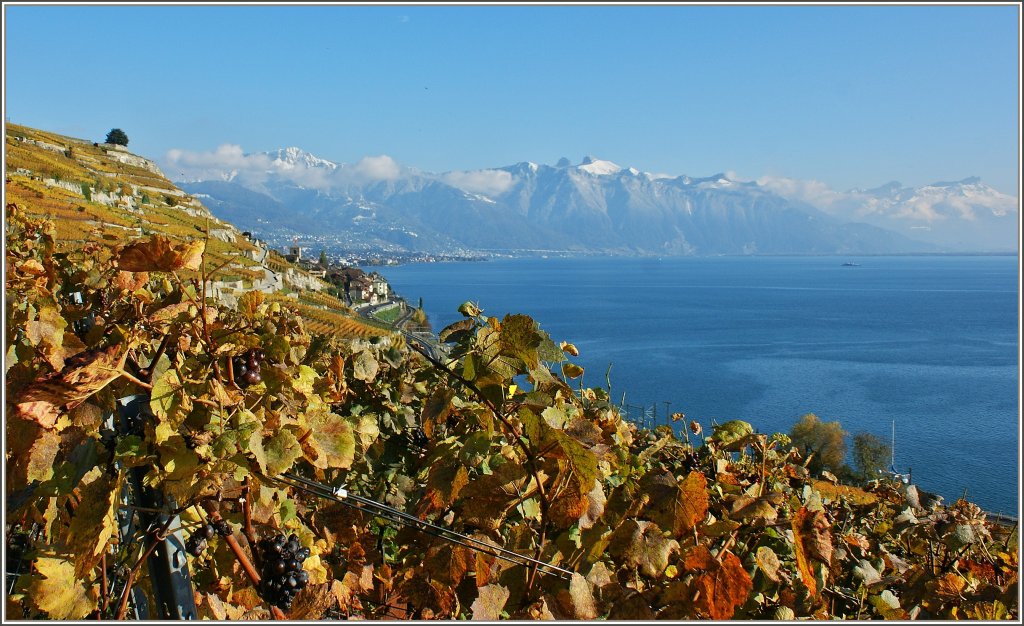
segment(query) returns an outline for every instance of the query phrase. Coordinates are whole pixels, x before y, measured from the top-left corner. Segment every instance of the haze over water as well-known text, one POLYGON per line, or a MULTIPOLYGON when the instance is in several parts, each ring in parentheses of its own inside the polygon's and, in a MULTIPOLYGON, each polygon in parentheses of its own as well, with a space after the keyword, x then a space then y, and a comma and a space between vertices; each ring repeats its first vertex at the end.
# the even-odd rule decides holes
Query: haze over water
POLYGON ((467 299, 479 302, 487 314, 527 313, 555 340, 576 343, 589 386, 602 386, 610 363, 613 399, 637 406, 655 404, 662 419, 667 408, 708 425, 735 419, 750 421, 759 432, 787 432, 800 415, 812 411, 825 421, 839 420, 848 432, 869 431, 889 441, 893 419, 896 424, 896 466, 913 470, 914 483, 952 502, 966 491, 969 499, 990 511, 1017 512, 1019 466, 1017 257, 722 257, 663 259, 533 259, 376 268, 414 305, 421 296, 435 331, 460 318, 456 307, 467 299), (842 267, 847 259, 861 264, 857 267, 842 267))

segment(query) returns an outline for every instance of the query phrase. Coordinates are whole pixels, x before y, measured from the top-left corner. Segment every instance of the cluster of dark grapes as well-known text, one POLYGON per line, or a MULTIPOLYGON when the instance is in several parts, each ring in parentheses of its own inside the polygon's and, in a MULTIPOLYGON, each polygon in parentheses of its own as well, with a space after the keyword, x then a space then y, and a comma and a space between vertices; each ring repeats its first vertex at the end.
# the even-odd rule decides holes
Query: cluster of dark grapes
POLYGON ((257 384, 261 381, 260 366, 265 357, 264 353, 262 349, 255 348, 249 350, 242 355, 234 357, 232 361, 233 374, 236 384, 243 388, 248 386, 257 384))
POLYGON ((186 541, 185 548, 188 553, 197 557, 204 552, 208 545, 208 541, 218 534, 222 536, 227 536, 231 534, 232 530, 230 525, 225 519, 221 519, 215 522, 209 522, 199 529, 191 534, 186 541))
POLYGON ((296 535, 292 533, 287 539, 282 535, 261 540, 258 545, 262 553, 261 594, 267 601, 283 610, 290 610, 294 596, 308 584, 309 574, 303 570, 302 563, 310 554, 309 549, 301 546, 296 535))

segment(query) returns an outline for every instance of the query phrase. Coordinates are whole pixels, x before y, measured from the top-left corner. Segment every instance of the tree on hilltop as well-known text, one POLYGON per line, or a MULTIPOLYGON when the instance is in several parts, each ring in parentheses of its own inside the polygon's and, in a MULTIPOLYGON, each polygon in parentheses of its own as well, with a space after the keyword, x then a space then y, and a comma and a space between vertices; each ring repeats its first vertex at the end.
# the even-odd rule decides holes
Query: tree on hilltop
POLYGON ((118 128, 113 128, 107 135, 105 141, 106 143, 124 146, 127 146, 129 141, 128 137, 124 131, 118 128))

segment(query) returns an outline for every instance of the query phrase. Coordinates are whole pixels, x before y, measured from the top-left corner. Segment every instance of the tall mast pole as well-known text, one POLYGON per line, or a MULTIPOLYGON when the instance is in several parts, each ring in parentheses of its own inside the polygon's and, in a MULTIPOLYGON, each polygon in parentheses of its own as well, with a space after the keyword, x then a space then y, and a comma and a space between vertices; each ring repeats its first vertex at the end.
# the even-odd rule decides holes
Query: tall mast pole
POLYGON ((893 419, 892 424, 891 452, 891 469, 895 472, 895 421, 893 419))

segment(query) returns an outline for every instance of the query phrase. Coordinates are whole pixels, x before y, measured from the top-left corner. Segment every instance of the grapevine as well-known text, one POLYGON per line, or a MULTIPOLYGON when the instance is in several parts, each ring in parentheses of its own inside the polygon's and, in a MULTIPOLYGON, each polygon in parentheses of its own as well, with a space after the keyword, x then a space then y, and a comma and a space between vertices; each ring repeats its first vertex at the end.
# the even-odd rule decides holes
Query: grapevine
POLYGON ((811 476, 786 437, 759 433, 746 421, 719 423, 709 433, 637 428, 623 419, 605 388, 581 388, 576 346, 555 342, 527 315, 490 316, 470 302, 460 309, 464 318, 440 332, 445 350, 428 350, 389 331, 359 324, 360 333, 334 334, 258 292, 244 294, 232 309, 204 297, 202 288, 203 240, 172 241, 155 236, 115 246, 60 246, 51 223, 27 218, 16 205, 7 205, 6 452, 8 615, 38 620, 126 616, 132 587, 150 591, 146 554, 170 530, 154 522, 125 532, 117 520, 128 510, 121 495, 134 474, 165 503, 152 516, 179 517, 199 616, 212 619, 432 618, 447 619, 1019 619, 1016 533, 990 523, 977 507, 966 501, 925 509, 912 506, 902 485, 884 480, 845 487, 811 476), (110 427, 121 398, 142 397, 148 409, 119 428, 110 427))

